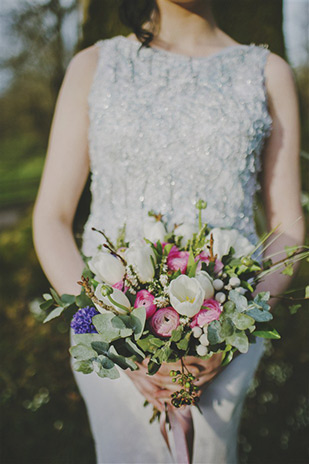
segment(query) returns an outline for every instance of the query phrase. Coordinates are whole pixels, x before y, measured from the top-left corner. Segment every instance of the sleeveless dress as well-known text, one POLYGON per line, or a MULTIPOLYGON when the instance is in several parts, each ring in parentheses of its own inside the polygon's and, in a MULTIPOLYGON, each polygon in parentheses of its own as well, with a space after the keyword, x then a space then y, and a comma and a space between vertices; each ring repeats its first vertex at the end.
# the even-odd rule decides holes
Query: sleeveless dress
MULTIPOLYGON (((272 122, 268 109, 264 70, 269 50, 263 45, 233 45, 207 57, 190 57, 155 48, 139 50, 140 43, 119 35, 112 38, 98 41, 99 59, 88 98, 89 110, 89 152, 91 167, 91 212, 84 228, 82 250, 86 256, 93 255, 102 237, 90 228, 103 229, 112 240, 116 238, 119 228, 126 222, 126 238, 130 241, 141 236, 143 222, 149 210, 161 212, 170 223, 196 222, 198 210, 193 206, 200 197, 208 203, 203 213, 203 220, 212 226, 236 228, 254 244, 258 239, 254 221, 255 193, 260 187, 257 176, 261 168, 261 152, 265 141, 271 132, 272 122)), ((91 428, 95 442, 98 464, 108 463, 157 464, 173 462, 159 429, 159 423, 149 424, 151 408, 143 408, 144 398, 123 371, 117 380, 101 379, 94 372, 87 375, 73 371, 77 384, 86 404, 91 428)), ((193 407, 192 412, 195 431, 193 463, 203 464, 237 464, 237 433, 245 397, 265 348, 263 339, 257 339, 246 354, 240 354, 210 384, 202 395, 200 404, 203 414, 193 407)))

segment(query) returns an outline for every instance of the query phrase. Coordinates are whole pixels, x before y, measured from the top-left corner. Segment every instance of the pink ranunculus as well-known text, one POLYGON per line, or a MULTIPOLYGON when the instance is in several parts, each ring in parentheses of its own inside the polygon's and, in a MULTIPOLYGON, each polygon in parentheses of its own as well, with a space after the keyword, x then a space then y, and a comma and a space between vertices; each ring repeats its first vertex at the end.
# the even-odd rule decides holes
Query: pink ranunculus
POLYGON ((136 308, 144 306, 146 310, 146 319, 150 318, 156 311, 157 309, 156 305, 154 303, 154 298, 155 298, 150 292, 145 289, 137 292, 136 297, 135 303, 134 304, 134 308, 136 308))
POLYGON ((157 310, 150 320, 150 325, 151 329, 155 335, 162 337, 170 337, 173 330, 177 328, 179 324, 179 314, 171 307, 161 308, 161 309, 157 310))
POLYGON ((222 312, 222 306, 214 299, 206 299, 208 300, 204 300, 202 308, 193 318, 191 323, 190 326, 192 328, 196 326, 202 327, 207 324, 215 320, 219 319, 222 312))
POLYGON ((123 285, 125 284, 124 283, 122 279, 121 281, 117 282, 116 283, 112 285, 112 287, 117 289, 123 292, 124 293, 126 293, 128 289, 128 287, 123 285))
POLYGON ((188 263, 189 256, 189 252, 185 251, 179 251, 177 247, 174 245, 171 249, 168 255, 167 260, 167 265, 170 270, 175 271, 180 270, 183 275, 186 271, 188 263))
MULTIPOLYGON (((199 258, 199 262, 197 266, 197 271, 199 271, 201 270, 202 262, 206 262, 208 265, 209 261, 209 252, 206 250, 205 250, 195 257, 196 262, 199 258)), ((222 270, 224 266, 222 262, 218 259, 216 259, 214 268, 214 272, 217 274, 218 273, 222 270)))

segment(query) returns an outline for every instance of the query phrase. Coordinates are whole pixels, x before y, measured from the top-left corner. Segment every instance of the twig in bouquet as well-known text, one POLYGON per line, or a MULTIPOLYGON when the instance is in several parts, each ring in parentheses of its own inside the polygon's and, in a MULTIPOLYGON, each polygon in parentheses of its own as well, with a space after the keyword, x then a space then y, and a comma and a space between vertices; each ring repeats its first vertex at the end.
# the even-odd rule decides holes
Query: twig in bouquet
POLYGON ((97 232, 101 234, 106 240, 109 246, 112 250, 114 253, 116 250, 114 245, 105 233, 104 230, 99 230, 94 227, 92 227, 92 230, 97 232))
POLYGON ((270 295, 270 298, 274 298, 281 299, 289 301, 304 301, 309 300, 309 298, 307 297, 302 298, 298 298, 288 297, 280 296, 280 294, 278 295, 270 295))
MULTIPOLYGON (((280 223, 269 232, 264 234, 263 236, 256 245, 253 249, 248 255, 248 257, 252 256, 258 248, 260 248, 267 239, 280 227, 281 223, 280 223)), ((278 238, 284 232, 282 232, 276 237, 278 238)), ((263 250, 262 248, 262 253, 266 248, 266 246, 263 250)), ((270 244, 266 245, 269 246, 270 244)))
MULTIPOLYGON (((301 219, 302 219, 302 216, 299 216, 293 223, 289 225, 289 227, 282 231, 278 234, 262 249, 261 250, 257 256, 258 257, 273 243, 283 234, 292 226, 301 219)), ((271 230, 263 239, 259 245, 250 253, 250 257, 254 252, 255 250, 261 246, 270 235, 274 233, 274 231, 278 229, 282 224, 280 222, 276 227, 271 230)))
POLYGON ((108 245, 107 244, 103 244, 103 247, 107 249, 114 255, 119 258, 124 265, 125 267, 127 263, 124 258, 115 251, 108 245))
POLYGON ((118 316, 118 312, 111 306, 109 306, 105 304, 96 297, 89 283, 89 277, 86 278, 83 276, 81 277, 82 281, 78 281, 77 283, 82 286, 85 290, 86 295, 96 304, 105 309, 112 312, 118 316))
POLYGON ((304 251, 306 252, 301 252, 295 253, 292 255, 288 257, 286 257, 279 261, 273 264, 271 268, 262 271, 258 271, 255 276, 254 280, 259 280, 263 277, 277 271, 283 267, 290 264, 294 264, 299 261, 303 260, 304 258, 309 257, 309 251, 304 251))
MULTIPOLYGON (((274 257, 275 256, 280 255, 284 252, 281 250, 261 258, 262 261, 266 261, 274 257)), ((289 247, 287 248, 293 248, 297 249, 301 248, 304 249, 308 249, 309 251, 309 246, 303 245, 299 245, 301 246, 289 247)))
POLYGON ((213 235, 211 232, 210 236, 209 253, 210 254, 209 259, 210 262, 214 262, 216 259, 217 257, 217 253, 215 256, 213 253, 213 244, 214 242, 213 235))

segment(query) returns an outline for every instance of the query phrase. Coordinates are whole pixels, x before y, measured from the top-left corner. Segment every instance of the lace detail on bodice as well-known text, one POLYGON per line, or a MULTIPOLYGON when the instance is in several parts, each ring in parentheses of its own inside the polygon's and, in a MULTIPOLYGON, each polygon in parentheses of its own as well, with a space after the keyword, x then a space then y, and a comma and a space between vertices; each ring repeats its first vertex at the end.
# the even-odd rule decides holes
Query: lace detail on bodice
POLYGON ((269 50, 261 45, 234 45, 208 57, 189 57, 154 48, 138 50, 141 44, 121 35, 95 43, 99 48, 99 59, 88 98, 90 123, 88 136, 91 167, 91 189, 92 197, 91 212, 84 229, 82 250, 87 255, 92 254, 102 237, 91 230, 92 226, 103 229, 113 239, 125 221, 127 226, 127 239, 131 240, 141 235, 143 221, 150 209, 163 213, 165 218, 172 223, 197 222, 197 213, 194 204, 200 197, 208 202, 207 209, 203 211, 203 220, 213 226, 237 228, 254 244, 257 240, 254 218, 255 193, 260 187, 256 177, 261 168, 261 153, 265 139, 270 135, 272 123, 267 106, 264 70, 269 50))

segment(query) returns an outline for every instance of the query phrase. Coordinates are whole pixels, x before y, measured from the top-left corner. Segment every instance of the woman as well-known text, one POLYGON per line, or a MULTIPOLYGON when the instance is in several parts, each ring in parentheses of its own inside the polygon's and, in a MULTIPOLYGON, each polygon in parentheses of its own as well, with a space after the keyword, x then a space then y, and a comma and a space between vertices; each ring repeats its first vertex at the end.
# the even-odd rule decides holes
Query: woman
MULTIPOLYGON (((299 153, 299 120, 296 94, 291 69, 285 61, 262 46, 239 44, 217 27, 209 0, 174 1, 160 0, 145 2, 147 21, 132 0, 122 1, 121 16, 132 28, 135 33, 101 41, 78 53, 68 67, 59 95, 52 124, 46 162, 34 213, 34 241, 41 264, 52 286, 60 293, 79 293, 78 281, 83 268, 83 261, 72 234, 72 223, 78 201, 90 170, 92 174, 92 198, 91 213, 84 230, 82 251, 87 256, 92 254, 101 238, 91 230, 92 226, 104 229, 113 239, 125 220, 128 240, 140 236, 147 211, 153 209, 164 214, 171 222, 194 221, 194 201, 203 197, 208 203, 204 218, 212 226, 237 228, 253 242, 257 241, 253 215, 255 191, 259 188, 256 177, 263 165, 263 194, 268 230, 279 224, 278 239, 267 248, 267 254, 279 252, 287 245, 302 244, 304 235, 304 222, 300 204, 299 153), (151 46, 140 48, 140 40, 151 46)), ((95 374, 74 374, 86 403, 95 440, 98 463, 160 463, 172 461, 157 424, 149 425, 150 410, 142 407, 145 397, 162 412, 171 389, 168 364, 152 378, 146 377, 144 365, 137 371, 123 374, 117 381, 102 380, 95 374)), ((245 354, 239 355, 223 371, 220 367, 220 355, 192 366, 198 374, 203 391, 200 403, 203 415, 192 409, 195 433, 194 463, 237 463, 237 433, 244 398, 264 350, 264 343, 260 340, 245 354)), ((273 296, 284 291, 290 280, 278 272, 260 284, 257 291, 269 290, 273 296)), ((190 410, 187 416, 187 436, 192 430, 190 410)))

